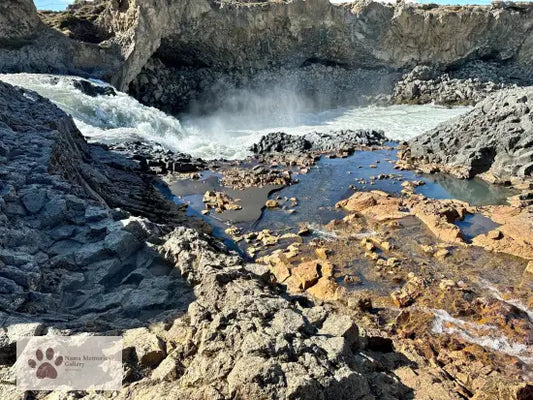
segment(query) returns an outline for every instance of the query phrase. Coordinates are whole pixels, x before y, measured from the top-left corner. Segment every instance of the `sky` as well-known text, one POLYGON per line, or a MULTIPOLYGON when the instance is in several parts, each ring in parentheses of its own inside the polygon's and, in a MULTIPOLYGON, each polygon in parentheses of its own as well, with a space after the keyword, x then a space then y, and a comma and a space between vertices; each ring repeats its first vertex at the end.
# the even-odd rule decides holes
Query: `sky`
POLYGON ((71 0, 34 0, 35 5, 38 9, 55 10, 61 10, 65 9, 66 5, 72 2, 71 0))
MULTIPOLYGON (((38 9, 59 10, 65 9, 66 5, 72 2, 72 0, 34 0, 35 3, 38 9)), ((419 0, 419 2, 426 3, 449 4, 458 4, 462 5, 469 4, 490 4, 492 0, 419 0)), ((330 0, 334 3, 339 3, 344 2, 347 0, 330 0)))

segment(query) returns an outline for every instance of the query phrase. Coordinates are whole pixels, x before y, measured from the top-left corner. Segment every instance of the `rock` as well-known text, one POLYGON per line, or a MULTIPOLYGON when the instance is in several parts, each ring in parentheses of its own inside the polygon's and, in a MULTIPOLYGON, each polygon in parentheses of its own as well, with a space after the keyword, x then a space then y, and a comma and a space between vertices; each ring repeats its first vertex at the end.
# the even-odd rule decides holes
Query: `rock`
POLYGON ((302 263, 295 267, 291 269, 291 274, 297 278, 300 282, 302 289, 305 290, 317 283, 320 277, 319 273, 320 263, 316 261, 310 261, 302 263))
POLYGON ((123 355, 124 359, 130 362, 134 362, 137 360, 142 365, 148 367, 155 367, 160 364, 166 355, 164 343, 154 334, 150 332, 147 328, 138 328, 125 331, 123 335, 123 355))
POLYGON ((300 229, 297 234, 300 236, 309 236, 311 234, 311 230, 307 227, 303 227, 305 228, 300 229))
POLYGON ((331 301, 338 299, 338 293, 339 286, 335 281, 330 278, 322 277, 318 281, 315 285, 307 289, 307 293, 314 297, 322 300, 331 301))
POLYGON ((331 133, 325 133, 313 132, 303 136, 291 135, 281 132, 271 133, 262 137, 259 143, 255 144, 251 149, 254 153, 263 155, 273 153, 282 153, 286 154, 293 153, 298 154, 308 152, 318 152, 337 151, 342 148, 348 152, 353 151, 356 147, 361 146, 381 145, 385 140, 383 131, 348 130, 331 133))
POLYGON ((395 305, 399 307, 406 307, 410 305, 420 296, 425 287, 424 281, 420 277, 412 276, 409 280, 400 290, 395 291, 391 293, 391 297, 395 305))
POLYGON ((265 206, 270 209, 279 208, 279 204, 277 200, 271 199, 269 201, 268 199, 265 205, 265 206))
POLYGON ((450 255, 450 251, 446 249, 440 249, 434 253, 434 257, 443 259, 444 258, 448 257, 450 255))
POLYGON ((91 97, 104 96, 115 96, 117 95, 114 89, 109 86, 105 86, 97 85, 89 81, 81 79, 77 79, 73 81, 73 86, 80 91, 85 94, 91 97))
POLYGON ((290 275, 291 277, 291 273, 289 269, 286 264, 280 262, 275 264, 274 265, 271 270, 273 274, 278 282, 283 283, 290 275))
POLYGON ((343 278, 343 282, 347 284, 356 285, 358 285, 362 283, 361 279, 356 275, 347 275, 343 278))
POLYGON ((271 133, 262 137, 260 141, 252 146, 251 151, 257 154, 263 154, 276 152, 278 153, 299 152, 303 152, 311 149, 311 143, 302 136, 289 135, 282 132, 277 132, 275 133, 271 133))
POLYGON ((143 244, 133 235, 127 231, 122 229, 109 233, 105 238, 104 243, 104 247, 111 252, 117 254, 122 260, 126 259, 138 250, 143 244))
POLYGON ((355 192, 349 199, 338 202, 337 207, 343 208, 350 212, 358 213, 378 221, 384 221, 402 218, 409 214, 404 209, 401 199, 392 197, 391 198, 388 194, 377 191, 370 192, 355 192))
POLYGON ((393 247, 393 246, 390 242, 386 241, 385 242, 381 242, 380 245, 381 248, 386 251, 390 251, 393 247))
POLYGON ((40 214, 41 214, 40 218, 44 226, 50 227, 54 227, 56 226, 65 220, 67 211, 66 200, 57 198, 51 198, 47 204, 45 205, 40 214))
MULTIPOLYGON (((119 143, 110 145, 109 144, 108 149, 139 165, 141 169, 154 174, 183 173, 189 173, 204 170, 207 166, 203 160, 196 158, 184 153, 172 151, 158 144, 152 142, 130 141, 123 141, 119 143)), ((193 179, 198 179, 198 175, 193 175, 193 179)))
POLYGON ((487 236, 489 239, 496 240, 500 240, 503 236, 502 232, 496 229, 491 231, 490 230, 487 234, 487 236))
POLYGON ((357 326, 350 318, 346 316, 333 315, 326 318, 320 330, 320 334, 326 335, 339 336, 345 338, 348 345, 353 348, 357 346, 359 342, 359 330, 357 326))
POLYGON ((527 274, 533 275, 533 261, 529 261, 524 271, 527 274))
POLYGON ((46 201, 46 192, 42 190, 36 189, 28 193, 23 196, 22 199, 24 206, 29 213, 34 214, 38 213, 43 207, 46 201))
POLYGON ((103 208, 91 206, 89 206, 85 211, 85 218, 87 222, 98 222, 103 220, 109 217, 109 210, 103 208))
POLYGON ((423 164, 436 164, 445 171, 464 178, 470 178, 478 175, 482 177, 489 175, 498 182, 504 182, 514 177, 523 178, 531 177, 533 161, 529 144, 533 135, 533 131, 528 110, 532 109, 533 93, 530 88, 518 88, 498 91, 477 105, 475 109, 456 120, 444 123, 432 131, 409 142, 409 150, 402 157, 413 162, 423 164))
POLYGON ((238 200, 233 200, 230 196, 223 192, 219 192, 207 191, 203 197, 203 201, 208 209, 214 209, 218 213, 228 210, 239 210, 243 208, 237 203, 238 200))
POLYGON ((181 363, 180 361, 171 355, 167 356, 152 372, 151 379, 158 381, 162 380, 169 381, 174 381, 181 377, 185 371, 185 367, 181 363))
POLYGON ((331 252, 331 251, 325 248, 320 247, 315 249, 315 255, 319 258, 323 260, 327 260, 328 256, 331 252))
POLYGON ((83 266, 93 263, 99 262, 107 259, 112 256, 111 251, 102 243, 99 242, 95 243, 91 243, 83 245, 75 254, 74 257, 75 260, 78 265, 83 266))
POLYGON ((444 291, 457 286, 456 282, 452 280, 448 279, 442 279, 439 284, 439 288, 444 291))
MULTIPOLYGON (((449 106, 470 104, 474 105, 496 91, 506 87, 510 87, 513 85, 501 83, 497 84, 492 81, 493 77, 486 80, 479 79, 479 73, 472 79, 460 77, 460 73, 455 73, 459 77, 453 77, 437 68, 425 65, 418 65, 411 72, 403 76, 401 81, 397 82, 393 90, 392 101, 397 104, 403 103, 408 104, 420 104, 435 103, 449 106)), ((464 72, 468 73, 469 68, 474 64, 470 64, 463 67, 464 72)), ((477 64, 482 68, 482 63, 477 64)))
POLYGON ((301 330, 305 325, 305 321, 301 315, 292 310, 284 309, 286 310, 282 310, 275 315, 271 325, 274 330, 281 333, 286 334, 294 334, 301 330))

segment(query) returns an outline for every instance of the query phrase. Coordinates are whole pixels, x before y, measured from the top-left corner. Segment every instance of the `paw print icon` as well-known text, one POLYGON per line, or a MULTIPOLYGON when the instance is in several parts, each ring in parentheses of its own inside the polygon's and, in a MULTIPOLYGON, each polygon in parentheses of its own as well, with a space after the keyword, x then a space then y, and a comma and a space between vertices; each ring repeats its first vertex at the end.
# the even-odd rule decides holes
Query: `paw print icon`
POLYGON ((52 380, 56 379, 58 375, 56 367, 60 366, 63 362, 63 356, 57 356, 54 360, 55 352, 53 348, 48 348, 44 354, 40 349, 37 349, 35 353, 35 359, 29 359, 28 364, 32 369, 36 369, 35 375, 39 379, 43 379, 47 378, 52 380))

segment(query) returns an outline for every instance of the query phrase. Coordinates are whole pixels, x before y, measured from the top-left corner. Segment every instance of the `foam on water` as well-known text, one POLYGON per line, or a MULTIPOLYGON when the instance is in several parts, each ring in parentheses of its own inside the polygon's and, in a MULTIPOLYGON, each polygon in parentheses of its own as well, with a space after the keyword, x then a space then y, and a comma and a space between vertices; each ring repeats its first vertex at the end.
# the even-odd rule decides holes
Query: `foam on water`
POLYGON ((500 334, 498 327, 482 324, 478 324, 469 322, 452 317, 449 313, 441 309, 430 309, 434 316, 432 331, 437 334, 446 334, 457 335, 467 342, 479 345, 486 348, 519 358, 522 361, 529 364, 533 363, 533 350, 531 346, 510 341, 508 338, 500 334))
MULTIPOLYGON (((260 93, 242 92, 246 98, 238 101, 244 105, 240 110, 214 110, 210 115, 194 116, 183 115, 181 121, 157 109, 143 105, 125 93, 117 92, 117 96, 107 96, 89 97, 73 87, 73 81, 76 77, 58 76, 38 74, 2 74, 0 80, 32 90, 50 99, 66 112, 72 115, 79 129, 89 140, 107 143, 118 142, 129 139, 154 141, 176 151, 181 151, 206 159, 226 158, 231 159, 240 159, 249 155, 249 147, 260 139, 262 135, 275 131, 283 131, 293 134, 303 134, 313 131, 327 132, 348 129, 382 129, 390 139, 406 140, 433 128, 439 123, 468 111, 467 107, 448 108, 429 105, 415 106, 363 107, 339 108, 318 112, 308 109, 309 100, 294 93, 283 93, 276 89, 265 90, 260 93)), ((107 85, 103 82, 92 81, 98 85, 107 85)))
POLYGON ((533 322, 533 311, 524 304, 521 300, 517 299, 504 299, 502 294, 497 287, 490 282, 484 279, 481 279, 481 284, 483 284, 485 289, 487 289, 490 293, 493 296, 497 299, 503 302, 511 305, 517 308, 527 314, 530 321, 533 322))

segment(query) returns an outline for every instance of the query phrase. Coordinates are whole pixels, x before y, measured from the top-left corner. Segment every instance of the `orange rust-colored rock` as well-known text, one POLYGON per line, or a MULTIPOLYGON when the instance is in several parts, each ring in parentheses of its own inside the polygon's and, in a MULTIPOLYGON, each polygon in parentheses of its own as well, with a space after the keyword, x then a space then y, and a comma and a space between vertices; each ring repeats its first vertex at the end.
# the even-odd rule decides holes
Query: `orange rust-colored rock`
POLYGON ((325 261, 320 263, 320 276, 323 277, 330 278, 328 277, 333 277, 334 271, 334 265, 329 262, 325 261))
POLYGON ((399 307, 406 307, 413 303, 415 299, 421 296, 422 292, 425 288, 425 284, 423 280, 419 277, 413 276, 402 288, 391 293, 391 297, 395 305, 399 307))
POLYGON ((291 273, 288 267, 285 263, 276 263, 271 267, 271 271, 272 273, 275 277, 277 281, 281 283, 285 281, 291 274, 291 273))
POLYGON ((410 199, 411 212, 425 224, 438 239, 447 242, 463 243, 462 235, 459 227, 452 223, 461 219, 467 214, 468 204, 463 202, 446 200, 432 200, 428 199, 422 200, 417 196, 410 199))
POLYGON ((323 277, 318 280, 316 284, 307 290, 307 293, 319 299, 323 300, 330 301, 338 299, 338 291, 339 287, 337 283, 330 278, 323 277))
POLYGON ((303 292, 302 284, 299 278, 293 275, 291 275, 284 281, 284 285, 286 285, 287 290, 292 293, 299 293, 303 292))
POLYGON ((316 260, 305 262, 291 269, 291 274, 297 278, 300 282, 303 289, 305 290, 309 288, 314 285, 318 281, 320 277, 319 273, 320 263, 316 260))
POLYGON ((327 249, 322 247, 315 249, 315 253, 317 257, 323 260, 327 260, 328 256, 330 253, 331 252, 327 249))
POLYGON ((371 192, 356 192, 348 199, 337 203, 337 207, 342 208, 350 212, 355 212, 378 221, 384 221, 394 219, 400 219, 410 214, 406 211, 402 211, 402 199, 388 196, 388 194, 378 191, 373 191, 371 192))
POLYGON ((490 218, 495 222, 502 225, 497 229, 500 233, 498 239, 495 239, 492 233, 478 235, 472 240, 472 244, 482 247, 490 251, 505 253, 524 258, 529 260, 533 260, 533 211, 526 208, 518 208, 507 206, 494 206, 483 209, 484 214, 490 218))

